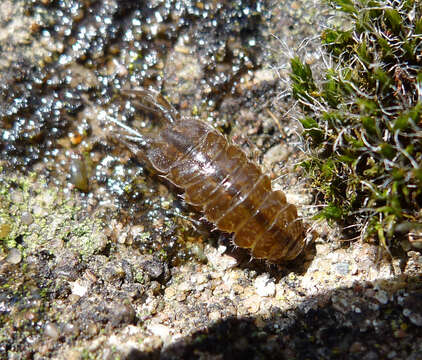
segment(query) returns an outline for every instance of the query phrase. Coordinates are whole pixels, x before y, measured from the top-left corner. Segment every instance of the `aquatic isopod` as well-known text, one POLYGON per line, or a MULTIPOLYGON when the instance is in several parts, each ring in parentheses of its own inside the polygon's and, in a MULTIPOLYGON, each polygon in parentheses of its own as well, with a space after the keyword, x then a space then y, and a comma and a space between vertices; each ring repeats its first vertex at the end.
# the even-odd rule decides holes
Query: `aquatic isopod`
POLYGON ((159 93, 139 88, 122 92, 130 97, 135 108, 147 109, 159 115, 160 123, 159 130, 152 134, 143 134, 117 120, 110 120, 122 127, 131 135, 120 136, 135 155, 148 162, 158 173, 184 191, 184 198, 186 202, 200 209, 204 214, 206 219, 222 231, 233 234, 234 243, 240 247, 249 249, 254 258, 266 259, 272 262, 291 260, 297 257, 304 247, 304 227, 297 215, 297 210, 295 206, 286 202, 284 192, 272 190, 270 178, 262 172, 259 166, 249 160, 241 149, 227 141, 225 137, 210 125, 204 122, 189 118, 182 118, 178 113, 159 93))

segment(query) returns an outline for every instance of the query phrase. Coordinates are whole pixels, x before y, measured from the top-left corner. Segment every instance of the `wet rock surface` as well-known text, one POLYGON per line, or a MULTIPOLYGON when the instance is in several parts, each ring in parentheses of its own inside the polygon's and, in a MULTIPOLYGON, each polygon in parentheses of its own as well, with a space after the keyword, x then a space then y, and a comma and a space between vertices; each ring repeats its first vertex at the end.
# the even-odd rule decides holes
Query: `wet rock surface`
MULTIPOLYGON (((198 221, 199 214, 180 200, 178 190, 160 180, 145 164, 134 158, 118 139, 118 130, 110 124, 109 117, 131 122, 148 132, 155 126, 151 117, 136 113, 120 93, 120 89, 148 85, 162 91, 184 116, 195 116, 212 124, 251 153, 258 147, 263 165, 273 173, 276 187, 286 191, 289 201, 299 205, 302 216, 312 217, 312 196, 294 166, 300 157, 297 123, 289 116, 292 103, 284 94, 289 52, 299 48, 304 38, 314 36, 327 15, 320 5, 311 1, 274 2, 264 1, 201 1, 45 0, 39 1, 3 0, 0 5, 0 312, 0 356, 11 359, 42 358, 72 359, 285 358, 418 359, 422 357, 422 336, 421 289, 422 255, 413 248, 394 253, 392 260, 371 243, 341 241, 342 235, 323 224, 307 221, 316 233, 313 244, 298 261, 278 266, 250 260, 248 253, 232 247, 226 234, 212 233, 207 225, 198 221)), ((309 62, 318 61, 319 51, 310 43, 306 54, 309 62)))

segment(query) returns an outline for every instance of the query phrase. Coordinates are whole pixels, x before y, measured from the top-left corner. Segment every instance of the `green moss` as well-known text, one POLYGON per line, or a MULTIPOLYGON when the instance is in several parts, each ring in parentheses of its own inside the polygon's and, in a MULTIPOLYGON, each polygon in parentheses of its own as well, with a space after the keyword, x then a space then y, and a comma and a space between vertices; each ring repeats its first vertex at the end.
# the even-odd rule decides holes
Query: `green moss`
POLYGON ((358 0, 333 0, 328 3, 344 16, 341 27, 332 26, 322 32, 321 41, 332 61, 332 68, 327 68, 319 83, 315 80, 310 67, 296 57, 291 60, 292 93, 301 105, 304 115, 300 121, 304 129, 304 138, 311 150, 302 164, 318 192, 320 200, 327 206, 316 216, 339 221, 345 225, 358 225, 365 230, 365 235, 376 235, 381 243, 387 247, 398 233, 418 228, 422 222, 422 60, 420 53, 422 46, 422 6, 415 0, 394 1, 358 0))
POLYGON ((141 283, 139 284, 144 284, 145 282, 144 273, 141 271, 137 271, 135 274, 134 278, 136 282, 141 283))
POLYGON ((83 257, 88 257, 103 250, 107 245, 107 239, 102 230, 102 225, 99 219, 92 219, 86 216, 81 216, 81 208, 74 205, 74 201, 70 198, 64 197, 62 193, 56 189, 49 188, 42 179, 31 177, 11 176, 8 178, 4 177, 0 182, 0 231, 0 248, 6 249, 18 246, 22 251, 24 256, 41 250, 45 250, 53 254, 60 252, 62 247, 67 247, 73 249, 83 257), (22 222, 22 213, 31 211, 33 222, 29 225, 22 222), (17 245, 17 238, 23 245, 17 245))
POLYGON ((83 349, 80 355, 81 359, 86 360, 90 360, 95 359, 95 354, 91 351, 87 349, 83 349))

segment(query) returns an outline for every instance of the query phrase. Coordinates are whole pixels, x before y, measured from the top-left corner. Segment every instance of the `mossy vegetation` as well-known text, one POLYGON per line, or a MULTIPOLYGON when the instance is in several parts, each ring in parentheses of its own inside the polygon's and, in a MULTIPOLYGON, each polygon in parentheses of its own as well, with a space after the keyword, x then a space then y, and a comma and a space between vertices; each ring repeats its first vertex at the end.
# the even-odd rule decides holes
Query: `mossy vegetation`
POLYGON ((63 247, 75 250, 83 258, 88 258, 94 254, 102 253, 109 243, 107 237, 104 233, 104 225, 100 219, 87 217, 82 211, 81 207, 76 205, 75 199, 54 188, 49 188, 43 177, 28 176, 8 175, 0 178, 0 255, 5 256, 10 249, 16 247, 22 250, 23 256, 45 250, 52 254, 59 254, 63 247), (27 224, 23 219, 25 213, 30 214, 31 221, 27 224))
POLYGON ((304 128, 304 137, 309 151, 303 165, 324 206, 318 216, 331 220, 336 220, 366 236, 377 236, 381 244, 388 247, 397 235, 421 230, 422 226, 422 5, 418 0, 386 1, 358 0, 333 0, 328 3, 340 13, 338 26, 331 25, 321 34, 321 41, 327 53, 327 66, 317 81, 313 75, 310 66, 296 57, 291 60, 292 95, 299 101, 304 117, 300 120, 304 128))

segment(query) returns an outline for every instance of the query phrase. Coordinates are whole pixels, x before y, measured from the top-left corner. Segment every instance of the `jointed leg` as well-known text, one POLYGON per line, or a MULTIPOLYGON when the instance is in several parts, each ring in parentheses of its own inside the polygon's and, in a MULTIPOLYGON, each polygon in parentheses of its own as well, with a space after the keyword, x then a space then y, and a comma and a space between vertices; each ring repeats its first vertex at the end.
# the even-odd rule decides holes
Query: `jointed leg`
POLYGON ((119 134, 119 138, 122 139, 122 137, 126 137, 125 138, 137 143, 138 144, 144 146, 148 145, 150 142, 150 140, 138 131, 130 127, 118 120, 111 117, 109 117, 108 120, 113 123, 119 126, 132 135, 123 134, 119 134))
POLYGON ((134 96, 140 100, 148 103, 152 108, 143 104, 140 102, 136 102, 136 105, 140 108, 155 113, 159 113, 171 124, 180 119, 180 117, 178 113, 174 107, 158 92, 141 88, 132 89, 122 90, 122 93, 127 95, 134 96))

